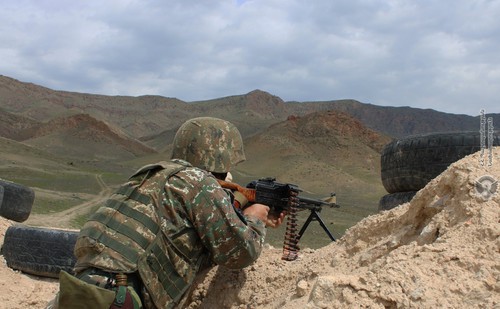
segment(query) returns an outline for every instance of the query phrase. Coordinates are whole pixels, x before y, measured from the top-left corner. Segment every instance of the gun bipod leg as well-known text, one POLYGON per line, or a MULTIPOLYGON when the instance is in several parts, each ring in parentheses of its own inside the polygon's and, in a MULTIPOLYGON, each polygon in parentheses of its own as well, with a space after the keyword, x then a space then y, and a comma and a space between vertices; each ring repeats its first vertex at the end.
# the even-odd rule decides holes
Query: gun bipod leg
POLYGON ((298 240, 300 240, 311 221, 316 220, 320 223, 321 226, 332 241, 336 241, 336 240, 323 221, 316 210, 312 209, 309 216, 299 232, 297 241, 298 240))

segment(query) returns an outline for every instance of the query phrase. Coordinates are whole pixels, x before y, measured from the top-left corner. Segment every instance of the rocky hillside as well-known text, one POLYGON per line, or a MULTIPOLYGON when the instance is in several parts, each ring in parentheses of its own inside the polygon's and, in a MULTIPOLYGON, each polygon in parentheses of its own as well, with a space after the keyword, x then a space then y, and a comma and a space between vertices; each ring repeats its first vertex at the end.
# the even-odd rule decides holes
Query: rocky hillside
POLYGON ((39 122, 30 118, 8 112, 0 108, 0 137, 3 137, 19 141, 29 138, 28 130, 33 127, 39 125, 39 122))
POLYGON ((177 99, 154 96, 131 97, 123 96, 110 96, 59 91, 55 91, 44 87, 28 83, 24 83, 4 76, 0 76, 0 106, 7 111, 13 113, 34 119, 41 122, 46 122, 56 118, 76 114, 88 114, 97 119, 106 121, 115 125, 134 137, 138 137, 159 132, 164 129, 172 127, 178 127, 183 120, 189 118, 192 112, 188 104, 177 99))
POLYGON ((380 149, 391 139, 365 127, 361 122, 347 114, 335 111, 313 113, 302 117, 291 116, 285 121, 275 124, 262 132, 245 140, 247 160, 238 166, 238 170, 250 171, 262 176, 273 176, 282 181, 300 184, 305 183, 304 189, 311 192, 325 194, 332 192, 334 188, 346 196, 348 192, 357 191, 361 188, 371 189, 357 195, 362 195, 368 192, 374 193, 379 191, 380 177, 380 149))
POLYGON ((110 160, 131 158, 145 155, 155 153, 155 150, 128 136, 119 129, 111 126, 86 114, 77 114, 72 116, 56 118, 47 122, 32 126, 23 131, 23 136, 30 137, 22 141, 26 144, 31 145, 50 153, 67 157, 102 159, 106 159, 110 160))
MULTIPOLYGON (((428 110, 406 107, 389 107, 363 103, 353 100, 337 100, 322 102, 285 102, 280 98, 261 90, 255 90, 245 94, 188 103, 177 99, 158 96, 142 96, 138 97, 97 95, 53 90, 40 86, 23 82, 4 76, 0 76, 0 107, 7 112, 42 122, 46 122, 55 118, 77 114, 88 114, 96 119, 105 121, 120 128, 129 135, 161 149, 169 142, 163 137, 170 136, 186 119, 197 116, 217 116, 231 121, 237 125, 245 136, 250 136, 292 115, 302 116, 316 111, 339 110, 349 114, 370 128, 393 137, 432 132, 475 130, 480 126, 478 117, 443 113, 435 110, 428 110)), ((500 114, 493 114, 494 122, 500 122, 500 114)))
MULTIPOLYGON (((371 129, 381 132, 394 137, 401 137, 411 135, 438 132, 443 132, 466 131, 479 130, 479 118, 466 115, 460 115, 445 113, 430 109, 422 109, 407 107, 397 107, 379 106, 371 104, 366 104, 353 100, 336 100, 338 101, 316 102, 291 102, 287 104, 289 110, 299 115, 303 115, 314 111, 323 110, 338 110, 349 114, 359 120, 371 129)), ((494 122, 500 121, 500 114, 493 114, 494 122)), ((480 112, 478 107, 478 116, 480 112)))

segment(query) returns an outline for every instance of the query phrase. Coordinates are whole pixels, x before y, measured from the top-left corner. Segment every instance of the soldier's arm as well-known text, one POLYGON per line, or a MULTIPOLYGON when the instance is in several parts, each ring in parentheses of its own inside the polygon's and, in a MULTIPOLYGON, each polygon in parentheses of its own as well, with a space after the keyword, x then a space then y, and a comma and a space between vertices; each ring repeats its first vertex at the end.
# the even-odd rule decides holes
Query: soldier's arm
POLYGON ((194 182, 191 192, 196 192, 186 202, 185 208, 190 219, 198 233, 204 246, 210 251, 214 262, 225 267, 236 269, 246 267, 255 261, 260 255, 265 236, 266 231, 264 222, 256 216, 247 216, 239 217, 231 204, 230 198, 227 194, 220 186, 215 179, 204 174, 200 174, 196 182, 194 182))

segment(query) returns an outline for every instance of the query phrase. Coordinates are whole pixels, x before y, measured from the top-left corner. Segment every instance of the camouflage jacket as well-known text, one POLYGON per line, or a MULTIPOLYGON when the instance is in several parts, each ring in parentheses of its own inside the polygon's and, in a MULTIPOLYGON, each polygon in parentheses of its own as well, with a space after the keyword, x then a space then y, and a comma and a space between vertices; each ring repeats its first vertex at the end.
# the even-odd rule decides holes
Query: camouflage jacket
POLYGON ((265 224, 256 218, 239 216, 231 204, 230 197, 210 173, 191 166, 186 162, 177 160, 144 166, 131 177, 130 181, 124 185, 86 222, 81 231, 75 247, 76 264, 74 269, 78 273, 89 267, 95 267, 106 271, 127 273, 138 272, 147 291, 156 307, 173 307, 191 284, 202 265, 209 258, 212 262, 230 268, 243 268, 255 261, 260 254, 265 235, 265 224))

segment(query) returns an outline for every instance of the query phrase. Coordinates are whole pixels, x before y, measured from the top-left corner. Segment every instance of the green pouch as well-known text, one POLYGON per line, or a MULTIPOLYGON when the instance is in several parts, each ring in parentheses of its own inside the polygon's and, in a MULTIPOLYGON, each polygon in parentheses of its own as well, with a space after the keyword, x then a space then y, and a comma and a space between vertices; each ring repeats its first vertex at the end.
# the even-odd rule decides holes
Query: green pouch
POLYGON ((59 300, 59 308, 64 309, 82 309, 93 308, 98 309, 103 308, 108 308, 112 305, 116 295, 115 292, 89 284, 71 275, 64 271, 61 271, 59 278, 60 285, 59 300))

